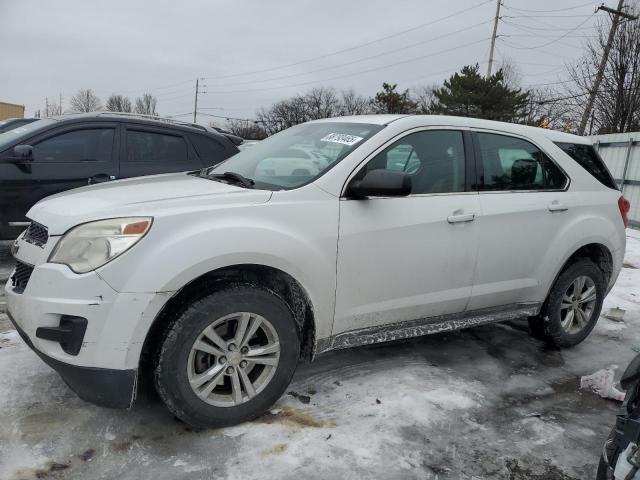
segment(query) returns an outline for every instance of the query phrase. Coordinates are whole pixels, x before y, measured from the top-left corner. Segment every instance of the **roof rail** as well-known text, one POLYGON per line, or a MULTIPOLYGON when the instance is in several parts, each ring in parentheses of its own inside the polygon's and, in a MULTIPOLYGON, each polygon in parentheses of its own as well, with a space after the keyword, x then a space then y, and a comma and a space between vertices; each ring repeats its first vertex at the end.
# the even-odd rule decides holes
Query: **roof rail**
POLYGON ((151 120, 172 124, 187 126, 201 130, 208 131, 206 127, 198 124, 177 120, 171 118, 154 115, 143 114, 124 112, 96 112, 97 115, 112 116, 119 116, 131 118, 137 118, 151 120))

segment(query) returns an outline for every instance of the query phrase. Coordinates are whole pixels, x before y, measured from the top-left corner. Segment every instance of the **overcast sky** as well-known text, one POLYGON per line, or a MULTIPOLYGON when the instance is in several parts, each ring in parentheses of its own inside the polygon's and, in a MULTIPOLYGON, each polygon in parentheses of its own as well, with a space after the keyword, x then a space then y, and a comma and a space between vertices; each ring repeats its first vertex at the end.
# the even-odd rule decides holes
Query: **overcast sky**
MULTIPOLYGON (((93 88, 103 102, 112 92, 134 97, 148 91, 158 97, 158 113, 168 116, 192 112, 196 78, 207 77, 199 103, 203 113, 252 119, 257 108, 319 85, 352 88, 365 95, 376 93, 383 81, 399 84, 402 88, 439 82, 464 65, 479 62, 483 72, 486 68, 496 1, 466 0, 279 0, 224 0, 111 0, 102 2, 82 0, 0 0, 0 100, 26 105, 27 116, 44 107, 45 97, 56 102, 60 93, 67 109, 69 98, 80 88, 93 88)), ((565 79, 563 64, 578 60, 585 37, 593 34, 597 17, 589 17, 600 0, 588 3, 583 0, 503 0, 496 55, 498 61, 507 56, 520 66, 524 85, 557 82, 565 79)))

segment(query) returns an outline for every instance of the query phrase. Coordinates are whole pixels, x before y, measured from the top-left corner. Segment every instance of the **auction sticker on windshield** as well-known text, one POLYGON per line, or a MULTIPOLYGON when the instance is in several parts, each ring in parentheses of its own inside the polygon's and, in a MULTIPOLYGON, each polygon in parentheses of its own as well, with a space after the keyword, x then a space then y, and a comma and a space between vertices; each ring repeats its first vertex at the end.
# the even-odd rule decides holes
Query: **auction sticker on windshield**
POLYGON ((320 140, 326 142, 338 143, 346 145, 351 146, 361 141, 363 137, 353 135, 336 133, 330 133, 320 140))

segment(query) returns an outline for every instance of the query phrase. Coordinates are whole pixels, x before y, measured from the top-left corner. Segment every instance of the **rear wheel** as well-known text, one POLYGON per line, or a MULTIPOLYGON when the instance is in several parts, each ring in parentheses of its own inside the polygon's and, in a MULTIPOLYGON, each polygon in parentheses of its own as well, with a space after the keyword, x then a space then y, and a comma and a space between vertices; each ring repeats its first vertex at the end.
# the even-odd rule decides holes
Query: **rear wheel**
POLYGON ((601 270, 591 260, 584 259, 576 262, 567 267, 560 275, 553 286, 540 316, 529 319, 530 330, 533 336, 546 339, 558 347, 570 347, 578 344, 584 340, 594 328, 600 314, 605 292, 604 277, 601 270))
POLYGON ((178 317, 166 334, 156 363, 155 380, 157 390, 166 405, 175 416, 189 424, 200 427, 221 427, 252 419, 264 412, 283 394, 295 370, 299 354, 299 341, 293 317, 287 304, 275 294, 257 287, 247 286, 235 286, 212 294, 194 304, 178 317))

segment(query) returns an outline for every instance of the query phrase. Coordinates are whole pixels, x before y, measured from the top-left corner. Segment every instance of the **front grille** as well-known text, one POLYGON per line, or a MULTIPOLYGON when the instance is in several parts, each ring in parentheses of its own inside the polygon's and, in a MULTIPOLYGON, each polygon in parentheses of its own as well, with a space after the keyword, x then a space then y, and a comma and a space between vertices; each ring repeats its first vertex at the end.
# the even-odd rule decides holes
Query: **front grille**
POLYGON ((27 229, 24 236, 24 240, 35 245, 42 247, 47 243, 48 239, 48 228, 36 222, 32 222, 27 229))
POLYGON ((17 261, 16 267, 14 272, 11 278, 12 285, 14 288, 14 292, 19 294, 23 293, 26 287, 34 268, 34 267, 23 262, 17 261))

